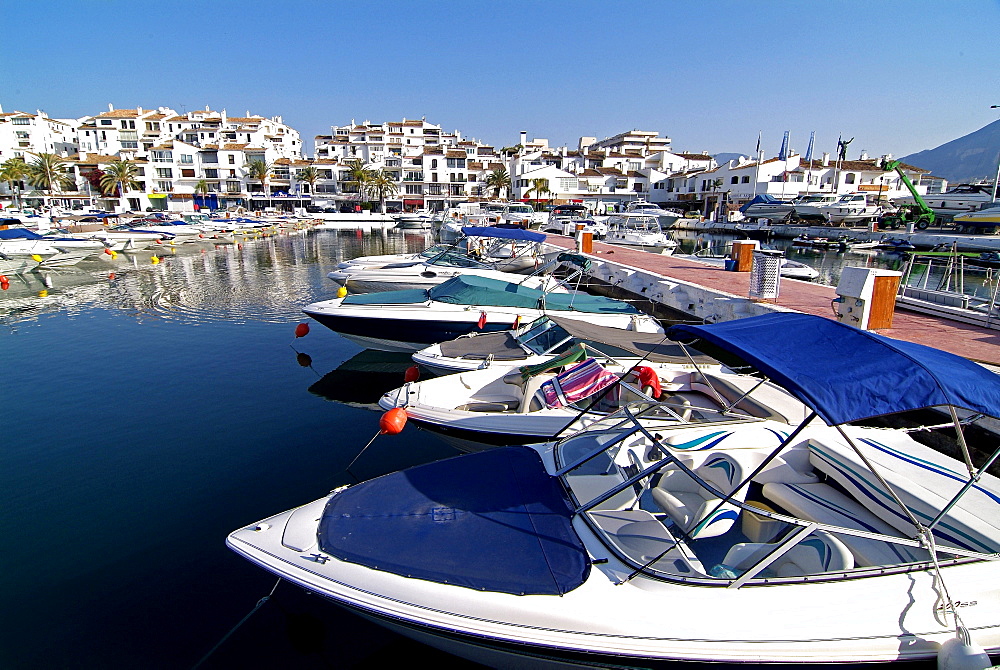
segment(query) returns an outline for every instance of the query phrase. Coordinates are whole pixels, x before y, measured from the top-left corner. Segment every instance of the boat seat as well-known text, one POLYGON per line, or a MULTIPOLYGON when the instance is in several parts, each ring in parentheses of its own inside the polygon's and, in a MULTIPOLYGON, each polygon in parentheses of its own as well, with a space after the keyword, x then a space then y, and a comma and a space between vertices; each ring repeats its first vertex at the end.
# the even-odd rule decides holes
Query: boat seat
POLYGON ((523 397, 518 412, 523 413, 534 412, 545 408, 545 396, 541 389, 542 384, 552 378, 548 375, 536 375, 524 381, 522 388, 523 390, 523 397))
MULTIPOLYGON (((917 531, 907 516, 855 452, 846 445, 831 445, 809 439, 810 460, 816 469, 824 473, 839 484, 873 514, 908 537, 915 537, 917 531)), ((879 452, 880 461, 874 466, 919 522, 928 524, 948 503, 951 497, 944 497, 939 493, 953 490, 956 484, 954 472, 945 470, 926 460, 903 461, 893 462, 885 452, 879 452), (908 470, 905 476, 895 469, 908 470)), ((982 511, 965 509, 962 502, 950 510, 934 529, 937 544, 993 554, 1000 549, 1000 529, 995 524, 997 504, 983 489, 973 493, 985 498, 982 511)), ((870 444, 865 451, 876 452, 870 444)))
POLYGON ((789 418, 753 397, 765 390, 763 386, 741 400, 739 399, 760 380, 748 378, 748 385, 746 389, 739 388, 733 381, 714 375, 700 372, 692 376, 691 389, 704 395, 717 403, 716 396, 712 389, 728 404, 733 403, 738 400, 733 408, 755 418, 776 420, 788 424, 789 418))
MULTIPOLYGON (((658 506, 692 539, 718 536, 728 531, 740 515, 741 508, 729 502, 719 507, 722 498, 699 484, 678 467, 665 471, 657 478, 651 490, 651 496, 658 506)), ((698 476, 724 494, 731 492, 743 479, 742 469, 736 461, 724 454, 713 454, 694 470, 698 476)), ((741 503, 745 500, 747 487, 743 487, 733 498, 741 503)))
MULTIPOLYGON (((860 504, 828 484, 820 483, 789 484, 773 482, 764 484, 762 491, 764 497, 795 516, 805 520, 893 536, 900 535, 897 530, 877 517, 860 504)), ((851 550, 857 566, 886 566, 928 560, 927 551, 911 547, 849 535, 837 535, 838 540, 851 550)))
POLYGON ((665 525, 648 511, 634 509, 632 510, 610 510, 590 511, 589 516, 617 547, 634 561, 644 564, 654 561, 653 567, 665 568, 672 572, 704 574, 704 568, 682 541, 673 536, 665 525))
MULTIPOLYGON (((852 569, 855 565, 853 554, 839 539, 824 531, 815 530, 757 575, 761 577, 793 577, 835 572, 852 569)), ((778 547, 778 543, 738 543, 731 547, 724 558, 722 566, 717 566, 714 572, 720 567, 738 574, 743 572, 755 564, 766 555, 778 547)))

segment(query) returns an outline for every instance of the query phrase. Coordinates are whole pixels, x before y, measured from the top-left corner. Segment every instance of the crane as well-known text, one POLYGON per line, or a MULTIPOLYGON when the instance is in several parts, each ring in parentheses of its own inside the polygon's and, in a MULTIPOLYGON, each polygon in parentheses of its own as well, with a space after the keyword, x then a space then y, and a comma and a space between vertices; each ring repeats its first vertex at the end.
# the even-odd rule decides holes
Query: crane
POLYGON ((927 204, 901 168, 902 163, 897 160, 884 160, 880 166, 886 171, 895 171, 914 199, 914 203, 899 205, 895 213, 885 216, 881 224, 890 229, 895 229, 902 225, 914 224, 916 228, 922 230, 926 229, 935 222, 936 216, 934 212, 927 204))

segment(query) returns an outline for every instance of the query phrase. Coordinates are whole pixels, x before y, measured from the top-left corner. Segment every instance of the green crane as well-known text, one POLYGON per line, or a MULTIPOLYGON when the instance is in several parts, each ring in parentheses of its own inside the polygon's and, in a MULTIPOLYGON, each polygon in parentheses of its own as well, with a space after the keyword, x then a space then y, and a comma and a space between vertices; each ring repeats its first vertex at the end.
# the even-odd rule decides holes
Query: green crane
POLYGON ((894 160, 885 160, 881 166, 883 170, 896 172, 913 197, 915 202, 911 204, 900 205, 895 213, 888 215, 882 219, 882 225, 890 229, 896 229, 903 225, 914 224, 916 228, 922 230, 926 229, 935 222, 936 216, 934 212, 918 192, 910 180, 900 168, 901 162, 894 160))

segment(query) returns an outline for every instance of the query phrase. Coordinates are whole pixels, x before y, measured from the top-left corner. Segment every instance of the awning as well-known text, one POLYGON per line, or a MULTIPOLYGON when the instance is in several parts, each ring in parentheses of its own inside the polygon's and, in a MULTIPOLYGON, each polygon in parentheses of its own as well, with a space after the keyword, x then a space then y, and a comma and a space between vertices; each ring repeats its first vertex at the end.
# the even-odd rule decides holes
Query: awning
POLYGON ((403 202, 404 205, 423 205, 424 203, 423 199, 404 199, 403 202))
POLYGON ((959 356, 926 346, 889 338, 819 316, 794 313, 774 313, 708 325, 677 325, 668 330, 671 339, 681 341, 699 338, 737 356, 757 369, 815 411, 830 426, 873 417, 939 406, 953 406, 1000 418, 1000 377, 982 366, 959 356))
POLYGON ((573 511, 557 478, 549 476, 537 452, 525 447, 506 447, 446 459, 383 476, 346 489, 331 498, 319 522, 318 537, 320 549, 339 559, 412 578, 508 594, 562 595, 582 585, 589 573, 590 558, 572 526, 573 511))
POLYGON ((148 199, 165 199, 167 198, 167 194, 163 193, 149 193, 151 194, 146 194, 148 199))

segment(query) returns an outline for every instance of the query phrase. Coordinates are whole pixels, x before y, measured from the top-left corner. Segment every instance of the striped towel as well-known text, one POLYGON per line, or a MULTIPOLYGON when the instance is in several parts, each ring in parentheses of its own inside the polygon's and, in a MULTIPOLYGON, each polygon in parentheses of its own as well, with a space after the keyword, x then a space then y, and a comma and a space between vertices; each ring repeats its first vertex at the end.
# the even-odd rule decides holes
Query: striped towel
POLYGON ((605 369, 593 358, 589 358, 557 375, 553 379, 542 384, 541 388, 548 408, 556 408, 576 402, 592 395, 618 381, 618 377, 605 369))

